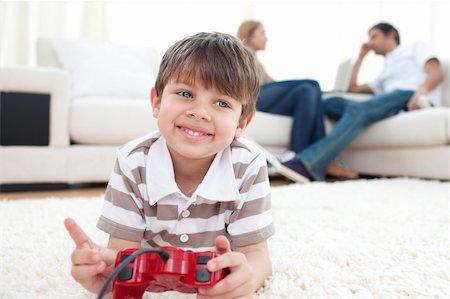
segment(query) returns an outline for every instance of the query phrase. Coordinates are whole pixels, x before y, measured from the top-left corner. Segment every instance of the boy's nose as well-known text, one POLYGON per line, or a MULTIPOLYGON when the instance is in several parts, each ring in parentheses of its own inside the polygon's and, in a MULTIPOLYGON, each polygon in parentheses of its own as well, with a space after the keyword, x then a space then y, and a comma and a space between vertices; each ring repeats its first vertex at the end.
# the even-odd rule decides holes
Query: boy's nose
POLYGON ((211 119, 211 117, 206 108, 204 104, 200 104, 200 103, 195 105, 186 111, 186 114, 191 117, 193 117, 204 120, 210 121, 211 119))

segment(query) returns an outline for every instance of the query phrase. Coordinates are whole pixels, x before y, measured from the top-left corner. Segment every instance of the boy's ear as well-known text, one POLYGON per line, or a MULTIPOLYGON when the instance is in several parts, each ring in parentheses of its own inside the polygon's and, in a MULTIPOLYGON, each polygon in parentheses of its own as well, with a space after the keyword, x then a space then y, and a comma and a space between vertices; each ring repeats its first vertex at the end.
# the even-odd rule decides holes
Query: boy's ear
POLYGON ((235 138, 239 138, 243 133, 248 125, 249 125, 252 120, 254 116, 255 112, 251 112, 247 117, 242 120, 240 120, 238 126, 236 130, 235 137, 235 138))
POLYGON ((153 86, 151 89, 150 99, 151 101, 151 105, 153 109, 153 114, 154 118, 158 118, 159 113, 160 109, 160 105, 161 103, 160 99, 156 94, 156 90, 153 86))

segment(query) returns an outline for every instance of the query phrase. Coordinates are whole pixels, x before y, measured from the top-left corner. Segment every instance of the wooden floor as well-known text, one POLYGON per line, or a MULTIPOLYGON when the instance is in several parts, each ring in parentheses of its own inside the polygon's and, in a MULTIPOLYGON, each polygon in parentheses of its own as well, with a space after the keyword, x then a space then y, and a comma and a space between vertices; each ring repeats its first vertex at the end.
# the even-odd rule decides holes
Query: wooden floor
POLYGON ((77 187, 79 188, 74 188, 59 190, 30 191, 24 192, 6 192, 0 193, 0 199, 5 199, 9 200, 14 199, 38 199, 52 197, 86 197, 99 196, 105 192, 105 187, 77 187))
MULTIPOLYGON (((0 193, 0 200, 31 199, 38 199, 52 197, 92 197, 102 195, 105 191, 106 185, 100 185, 98 184, 94 186, 71 186, 65 189, 55 190, 34 191, 18 192, 4 192, 0 193)), ((271 178, 271 186, 287 185, 287 184, 291 183, 290 181, 280 177, 271 178)))

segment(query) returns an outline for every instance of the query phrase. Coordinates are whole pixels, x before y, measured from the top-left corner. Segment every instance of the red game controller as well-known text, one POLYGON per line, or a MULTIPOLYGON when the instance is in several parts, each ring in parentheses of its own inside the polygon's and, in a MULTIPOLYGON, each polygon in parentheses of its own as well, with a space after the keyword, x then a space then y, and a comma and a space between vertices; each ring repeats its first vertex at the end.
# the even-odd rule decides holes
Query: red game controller
MULTIPOLYGON (((214 272, 209 272, 206 268, 206 264, 209 260, 218 256, 218 252, 194 252, 172 247, 160 247, 161 251, 168 254, 163 254, 156 252, 149 252, 141 254, 130 261, 114 280, 113 285, 113 299, 134 298, 142 298, 145 291, 154 292, 163 292, 173 290, 184 293, 196 293, 199 287, 210 287, 222 279, 228 274, 228 270, 224 269, 214 272)), ((115 265, 116 267, 129 256, 141 249, 136 248, 128 248, 118 252, 115 265)))

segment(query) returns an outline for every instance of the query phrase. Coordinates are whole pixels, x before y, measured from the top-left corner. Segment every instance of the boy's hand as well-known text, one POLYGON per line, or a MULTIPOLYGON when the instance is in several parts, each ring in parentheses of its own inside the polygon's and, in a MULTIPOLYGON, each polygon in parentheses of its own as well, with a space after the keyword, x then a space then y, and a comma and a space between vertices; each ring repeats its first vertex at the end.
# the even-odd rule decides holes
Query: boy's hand
POLYGON ((65 226, 76 246, 71 255, 72 266, 71 273, 74 279, 90 292, 99 293, 107 278, 114 268, 114 264, 116 255, 113 250, 97 246, 92 241, 74 220, 68 217, 64 222, 65 226))
POLYGON ((200 288, 197 298, 252 298, 254 294, 256 286, 254 271, 248 262, 246 256, 240 252, 232 252, 230 244, 228 240, 225 236, 219 236, 216 240, 216 247, 221 256, 215 258, 209 261, 207 265, 208 271, 213 272, 222 269, 229 268, 230 274, 210 288, 200 288))

